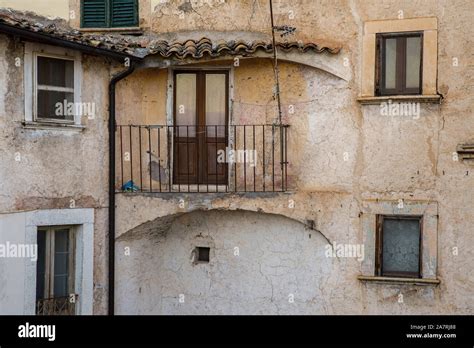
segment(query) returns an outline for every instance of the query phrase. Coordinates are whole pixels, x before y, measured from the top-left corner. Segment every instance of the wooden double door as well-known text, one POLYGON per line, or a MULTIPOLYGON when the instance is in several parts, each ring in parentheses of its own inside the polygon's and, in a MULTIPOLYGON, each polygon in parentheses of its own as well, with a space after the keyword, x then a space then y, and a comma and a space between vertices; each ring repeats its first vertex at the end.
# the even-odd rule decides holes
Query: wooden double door
POLYGON ((222 159, 226 158, 225 152, 228 144, 228 118, 229 76, 227 70, 185 70, 174 72, 174 95, 173 170, 173 183, 178 184, 227 184, 227 164, 222 159))

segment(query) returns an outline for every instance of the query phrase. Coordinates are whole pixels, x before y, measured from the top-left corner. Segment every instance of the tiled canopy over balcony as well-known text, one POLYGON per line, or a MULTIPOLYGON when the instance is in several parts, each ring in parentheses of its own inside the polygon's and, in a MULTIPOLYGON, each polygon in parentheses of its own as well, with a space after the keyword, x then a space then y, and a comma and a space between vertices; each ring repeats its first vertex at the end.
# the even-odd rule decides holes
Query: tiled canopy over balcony
MULTIPOLYGON (((220 122, 214 123, 195 121, 188 123, 177 122, 173 117, 162 117, 164 122, 143 122, 141 115, 128 115, 125 121, 117 119, 116 136, 116 192, 123 192, 267 192, 286 191, 292 188, 288 186, 288 171, 291 160, 288 156, 288 139, 291 135, 291 126, 277 116, 273 122, 248 122, 254 118, 251 111, 245 118, 233 117, 228 88, 230 83, 228 74, 224 85, 210 92, 213 96, 226 88, 219 113, 226 114, 220 122)), ((14 30, 16 35, 31 38, 31 32, 39 42, 42 36, 79 45, 102 52, 119 54, 118 58, 128 57, 136 61, 136 71, 155 66, 149 62, 168 61, 162 67, 195 64, 216 59, 232 61, 235 57, 250 58, 272 58, 273 46, 270 34, 260 33, 205 33, 211 37, 203 37, 201 33, 178 33, 161 35, 153 33, 145 33, 139 36, 123 35, 115 33, 102 34, 81 32, 68 26, 64 21, 47 19, 16 11, 0 9, 0 26, 14 30)), ((309 62, 322 53, 332 56, 339 52, 340 47, 309 42, 292 41, 291 37, 281 37, 277 35, 278 54, 306 55, 310 53, 309 62)), ((196 87, 195 91, 203 88, 204 84, 196 87)))
MULTIPOLYGON (((110 33, 104 34, 85 33, 70 27, 65 21, 57 20, 52 20, 18 11, 2 8, 0 12, 0 24, 28 32, 32 32, 63 40, 101 49, 127 54, 138 58, 142 58, 152 55, 158 55, 165 58, 175 57, 179 59, 190 58, 200 59, 205 56, 216 57, 224 55, 251 55, 259 51, 272 52, 272 44, 271 37, 267 35, 254 35, 256 39, 242 40, 230 33, 223 39, 213 39, 205 37, 193 38, 188 37, 178 40, 169 38, 183 35, 171 35, 161 36, 153 33, 149 33, 139 36, 128 36, 110 33)), ((316 43, 286 40, 285 41, 277 40, 277 48, 285 52, 294 51, 304 53, 312 51, 317 53, 328 52, 332 54, 338 53, 340 48, 336 46, 320 45, 316 43)))

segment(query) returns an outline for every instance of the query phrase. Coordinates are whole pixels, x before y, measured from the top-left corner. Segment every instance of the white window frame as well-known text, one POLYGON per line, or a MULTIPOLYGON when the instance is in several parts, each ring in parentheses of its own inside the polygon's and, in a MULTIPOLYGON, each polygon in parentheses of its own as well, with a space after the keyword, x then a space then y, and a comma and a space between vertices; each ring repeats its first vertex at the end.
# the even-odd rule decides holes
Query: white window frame
MULTIPOLYGON (((94 209, 90 208, 82 208, 80 209, 62 209, 40 210, 25 213, 22 221, 25 225, 25 244, 36 244, 38 227, 46 226, 55 228, 58 226, 74 226, 74 241, 75 245, 74 256, 75 265, 74 274, 74 293, 78 295, 76 302, 76 315, 93 315, 94 291, 93 277, 94 269, 94 209)), ((34 315, 36 310, 36 262, 30 262, 25 265, 24 315, 34 315)))
POLYGON ((74 102, 77 106, 81 101, 82 79, 82 68, 81 53, 77 51, 58 47, 33 43, 27 42, 25 46, 24 73, 25 103, 25 122, 36 124, 53 124, 80 126, 82 122, 81 115, 74 115, 73 120, 67 120, 40 118, 37 117, 37 93, 38 89, 37 80, 37 59, 39 56, 74 61, 74 87, 72 92, 70 88, 43 86, 51 89, 65 91, 74 93, 74 102))
MULTIPOLYGON (((33 98, 34 96, 33 105, 33 117, 35 122, 42 122, 65 123, 75 123, 74 115, 73 120, 67 119, 39 118, 37 114, 38 106, 38 91, 41 90, 46 91, 50 91, 67 92, 75 94, 75 88, 53 86, 51 85, 40 85, 37 78, 38 74, 38 58, 41 57, 59 59, 74 62, 74 58, 72 58, 65 56, 61 56, 55 55, 36 52, 33 52, 33 98)), ((76 69, 74 66, 74 73, 76 69)))

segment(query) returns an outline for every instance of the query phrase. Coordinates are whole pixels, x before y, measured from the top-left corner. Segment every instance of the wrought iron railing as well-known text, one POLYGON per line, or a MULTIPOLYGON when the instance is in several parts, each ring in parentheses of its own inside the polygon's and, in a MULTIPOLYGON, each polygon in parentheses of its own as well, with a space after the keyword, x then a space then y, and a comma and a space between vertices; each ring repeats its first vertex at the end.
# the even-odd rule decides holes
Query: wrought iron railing
POLYGON ((58 297, 43 299, 38 299, 36 302, 36 315, 75 315, 76 309, 76 303, 77 295, 73 295, 76 297, 72 300, 72 296, 58 297))
POLYGON ((118 125, 116 131, 116 192, 150 192, 154 193, 193 192, 279 192, 288 190, 288 171, 287 148, 288 125, 238 125, 218 126, 210 125, 202 126, 180 125, 118 125))

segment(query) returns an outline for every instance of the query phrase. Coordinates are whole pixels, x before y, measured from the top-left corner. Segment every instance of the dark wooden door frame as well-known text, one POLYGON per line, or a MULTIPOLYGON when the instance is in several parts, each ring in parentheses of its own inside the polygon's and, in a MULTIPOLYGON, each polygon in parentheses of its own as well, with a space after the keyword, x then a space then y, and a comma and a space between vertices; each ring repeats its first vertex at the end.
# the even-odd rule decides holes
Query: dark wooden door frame
MULTIPOLYGON (((224 144, 224 151, 228 144, 229 138, 228 133, 229 111, 229 69, 177 69, 173 71, 173 124, 175 125, 173 135, 173 153, 177 157, 173 156, 173 182, 176 184, 227 184, 228 178, 228 171, 227 164, 221 164, 219 168, 223 168, 223 175, 214 174, 209 174, 208 165, 208 153, 210 144, 215 144, 216 150, 218 146, 224 144), (180 177, 178 174, 177 161, 179 161, 179 149, 177 152, 177 132, 176 111, 177 89, 176 76, 179 74, 187 74, 196 74, 196 115, 195 126, 196 138, 195 142, 196 146, 195 162, 196 168, 196 177, 180 177), (225 123, 224 138, 218 138, 218 127, 215 127, 215 138, 207 137, 206 116, 206 74, 225 74, 225 123)), ((187 142, 187 148, 192 141, 188 137, 187 142)), ((218 167, 216 157, 216 170, 218 167)), ((186 154, 189 155, 189 149, 186 154)))

